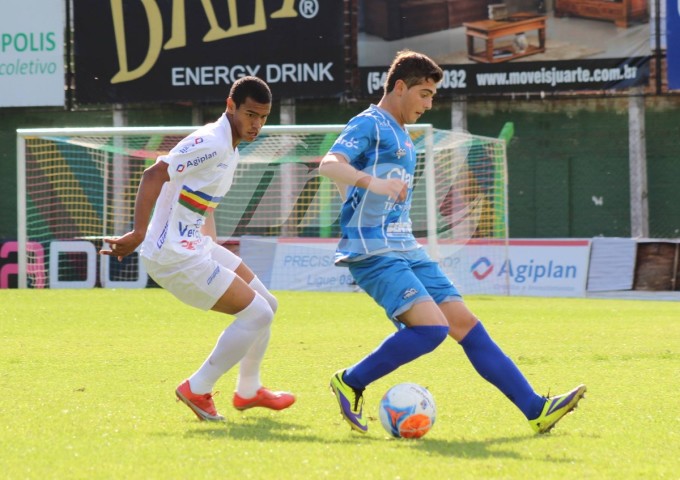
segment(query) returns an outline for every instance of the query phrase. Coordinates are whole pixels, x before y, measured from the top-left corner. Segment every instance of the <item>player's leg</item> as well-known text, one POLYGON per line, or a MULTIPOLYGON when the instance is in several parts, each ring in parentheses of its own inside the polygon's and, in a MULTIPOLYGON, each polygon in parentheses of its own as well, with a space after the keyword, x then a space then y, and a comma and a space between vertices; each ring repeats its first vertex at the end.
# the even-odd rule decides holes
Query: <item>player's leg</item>
MULTIPOLYGON (((262 361, 266 352, 271 335, 271 325, 254 342, 239 364, 239 372, 236 391, 233 398, 233 406, 240 410, 244 410, 255 407, 261 407, 279 410, 287 408, 295 402, 295 396, 289 392, 277 391, 271 391, 262 385, 260 375, 262 361)), ((238 276, 248 283, 248 285, 266 300, 275 315, 278 308, 278 301, 245 263, 241 261, 235 271, 238 276)))
POLYGON ((356 388, 361 389, 405 364, 434 349, 445 339, 448 330, 446 320, 420 281, 413 273, 407 260, 400 257, 373 257, 350 267, 350 271, 360 287, 364 289, 374 300, 382 306, 398 328, 397 332, 389 336, 372 352, 358 363, 347 369, 344 377, 346 382, 356 388))
MULTIPOLYGON (((457 290, 435 262, 424 256, 412 265, 412 269, 438 304, 449 325, 449 335, 460 344, 476 371, 485 379, 495 386, 521 410, 536 431, 541 431, 547 424, 546 419, 542 419, 543 413, 552 411, 545 407, 553 402, 547 399, 537 394, 516 365, 489 336, 483 325, 466 306, 457 290), (543 426, 537 429, 536 423, 543 426)), ((579 387, 563 397, 565 409, 572 401, 574 406, 578 401, 579 387)), ((568 411, 567 409, 551 424, 550 428, 568 411)), ((551 420, 557 416, 552 414, 551 420)), ((557 408, 559 401, 554 404, 557 408)))
POLYGON ((445 319, 416 277, 412 273, 407 262, 401 258, 389 257, 373 257, 350 267, 351 272, 358 284, 382 306, 390 317, 401 327, 398 331, 386 338, 376 349, 353 366, 337 372, 331 379, 331 387, 339 402, 343 416, 354 429, 364 433, 367 429, 367 424, 362 415, 363 391, 369 384, 437 347, 446 337, 448 330, 445 319), (398 284, 393 280, 399 278, 398 284))
POLYGON ((537 394, 513 361, 509 358, 491 338, 482 324, 472 313, 462 301, 452 301, 439 304, 450 325, 450 336, 459 343, 476 371, 486 380, 495 386, 518 407, 528 419, 536 418, 540 413, 546 400, 537 394))
POLYGON ((439 304, 450 325, 450 336, 460 344, 476 371, 485 379, 495 386, 520 409, 536 432, 544 433, 550 430, 563 416, 574 408, 585 392, 585 386, 580 386, 568 393, 557 397, 546 398, 536 393, 518 367, 500 348, 491 338, 481 322, 477 319, 462 301, 450 301, 439 304))
POLYGON ((220 335, 211 353, 199 368, 184 382, 177 388, 177 396, 189 406, 199 418, 209 420, 221 419, 221 415, 206 416, 202 415, 202 411, 214 411, 214 405, 212 401, 212 392, 215 384, 219 378, 241 360, 252 345, 268 327, 272 320, 273 314, 269 305, 265 300, 232 272, 227 270, 223 276, 233 275, 232 282, 225 292, 218 300, 213 307, 214 311, 235 315, 235 319, 220 335))
POLYGON ((177 388, 176 393, 179 399, 188 405, 200 419, 211 420, 223 419, 215 410, 211 392, 217 379, 242 358, 253 343, 271 324, 273 313, 267 301, 254 290, 231 270, 225 267, 209 255, 198 260, 194 259, 189 263, 167 266, 144 262, 150 275, 163 287, 185 303, 206 310, 211 309, 215 311, 237 316, 231 325, 222 333, 209 357, 197 371, 177 388))

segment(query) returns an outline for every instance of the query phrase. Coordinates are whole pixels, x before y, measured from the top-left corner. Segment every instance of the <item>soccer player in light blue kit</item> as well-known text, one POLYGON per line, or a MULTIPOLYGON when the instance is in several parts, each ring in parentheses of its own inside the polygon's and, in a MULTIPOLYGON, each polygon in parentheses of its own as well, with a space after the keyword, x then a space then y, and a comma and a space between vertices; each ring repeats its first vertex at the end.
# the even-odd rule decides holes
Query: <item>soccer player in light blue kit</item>
POLYGON ((406 50, 397 54, 388 71, 382 99, 352 119, 320 163, 320 173, 336 182, 344 199, 340 219, 342 234, 337 251, 336 264, 348 267, 357 284, 381 306, 398 329, 373 351, 356 364, 335 373, 330 384, 340 406, 341 414, 354 430, 365 434, 369 426, 363 415, 363 391, 368 385, 405 364, 433 350, 449 336, 459 343, 477 372, 501 391, 520 409, 536 433, 546 433, 565 415, 574 409, 587 389, 583 384, 562 395, 546 398, 536 393, 514 363, 492 340, 482 324, 466 306, 456 288, 413 237, 409 212, 411 205, 416 158, 416 151, 405 125, 416 122, 423 113, 431 108, 437 85, 443 75, 441 68, 425 55, 406 50))

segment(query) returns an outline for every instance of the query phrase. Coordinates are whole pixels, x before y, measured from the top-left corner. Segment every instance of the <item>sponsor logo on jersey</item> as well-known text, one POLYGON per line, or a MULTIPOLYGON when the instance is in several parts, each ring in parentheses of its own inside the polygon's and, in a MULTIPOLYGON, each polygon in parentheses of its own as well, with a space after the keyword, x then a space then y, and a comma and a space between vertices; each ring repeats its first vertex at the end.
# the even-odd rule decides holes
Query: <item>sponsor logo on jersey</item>
POLYGON ((408 173, 404 168, 396 167, 391 169, 391 170, 387 172, 386 178, 390 179, 391 178, 398 178, 405 182, 409 189, 413 188, 413 183, 414 179, 412 174, 408 173))
POLYGON ((196 250, 196 245, 200 243, 200 239, 198 240, 190 240, 182 239, 180 243, 182 247, 188 250, 196 250))
POLYGON ((342 137, 337 140, 337 143, 351 149, 355 149, 358 148, 359 142, 353 137, 352 137, 348 139, 344 137, 342 137))
POLYGON ((201 137, 196 137, 193 142, 187 144, 179 148, 178 152, 181 154, 185 154, 186 153, 195 147, 195 146, 204 142, 204 139, 201 137))
POLYGON ((200 224, 192 225, 184 224, 180 221, 178 224, 178 230, 181 237, 192 238, 197 238, 201 237, 200 228, 200 224))
POLYGON ((187 161, 183 163, 178 165, 177 170, 178 172, 182 172, 185 168, 187 169, 193 167, 199 166, 204 162, 216 156, 217 152, 213 150, 213 152, 203 155, 187 161))
POLYGON ((411 234, 412 230, 412 225, 410 221, 408 222, 394 222, 387 225, 386 233, 389 235, 407 234, 411 234))

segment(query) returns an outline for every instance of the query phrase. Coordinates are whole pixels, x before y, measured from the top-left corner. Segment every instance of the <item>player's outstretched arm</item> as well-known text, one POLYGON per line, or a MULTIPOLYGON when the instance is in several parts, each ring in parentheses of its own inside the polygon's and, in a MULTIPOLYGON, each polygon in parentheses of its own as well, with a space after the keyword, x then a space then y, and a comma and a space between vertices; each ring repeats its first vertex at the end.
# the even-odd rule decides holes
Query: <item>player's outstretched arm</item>
POLYGON ((141 244, 145 237, 152 210, 164 184, 170 179, 167 170, 167 163, 159 161, 152 166, 148 168, 144 171, 136 197, 134 217, 134 225, 133 230, 118 238, 105 238, 104 242, 109 244, 109 249, 103 248, 100 250, 100 254, 118 257, 119 262, 124 257, 132 253, 141 244))

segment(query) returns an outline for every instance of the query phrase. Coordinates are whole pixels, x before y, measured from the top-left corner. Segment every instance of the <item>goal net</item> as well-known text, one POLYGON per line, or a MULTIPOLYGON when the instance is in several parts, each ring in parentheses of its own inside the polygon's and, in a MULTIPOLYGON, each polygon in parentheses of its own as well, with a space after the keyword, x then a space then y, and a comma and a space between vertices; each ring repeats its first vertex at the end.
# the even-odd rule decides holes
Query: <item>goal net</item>
MULTIPOLYGON (((33 288, 145 287, 151 283, 135 254, 121 262, 97 254, 104 237, 122 235, 132 227, 136 192, 143 171, 196 127, 129 128, 17 129, 18 166, 19 286, 33 288)), ((349 290, 353 288, 347 270, 331 266, 333 254, 340 231, 338 219, 341 202, 339 193, 331 181, 318 175, 318 163, 342 130, 343 125, 302 125, 294 126, 266 126, 255 142, 240 144, 241 158, 232 187, 215 212, 219 240, 241 255, 271 289, 349 290)), ((480 283, 485 259, 489 263, 502 261, 507 253, 506 157, 503 140, 437 129, 429 125, 410 125, 409 129, 418 153, 411 217, 415 234, 463 293, 504 293, 502 281, 480 283)))

